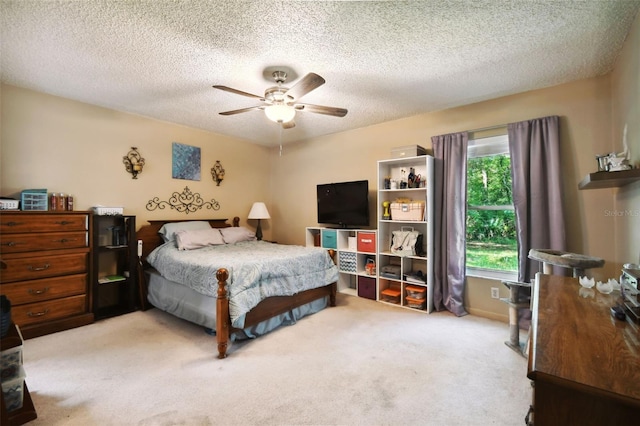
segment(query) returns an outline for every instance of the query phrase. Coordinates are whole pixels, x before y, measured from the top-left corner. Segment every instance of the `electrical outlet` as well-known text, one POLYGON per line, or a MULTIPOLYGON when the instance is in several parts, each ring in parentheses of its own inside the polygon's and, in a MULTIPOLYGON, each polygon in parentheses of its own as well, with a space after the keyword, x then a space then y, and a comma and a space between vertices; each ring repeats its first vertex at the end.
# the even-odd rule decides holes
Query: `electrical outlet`
POLYGON ((499 288, 495 287, 492 287, 491 290, 491 298, 495 299, 499 299, 499 288))

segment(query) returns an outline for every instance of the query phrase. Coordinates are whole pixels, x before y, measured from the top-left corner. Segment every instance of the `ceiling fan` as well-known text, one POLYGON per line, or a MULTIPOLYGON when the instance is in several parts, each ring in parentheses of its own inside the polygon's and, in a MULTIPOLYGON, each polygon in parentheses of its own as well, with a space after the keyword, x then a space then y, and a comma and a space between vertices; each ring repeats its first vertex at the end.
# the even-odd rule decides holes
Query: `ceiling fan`
POLYGON ((264 110, 267 117, 271 120, 281 124, 282 128, 287 129, 295 127, 294 117, 297 111, 303 111, 338 117, 343 117, 348 113, 347 109, 302 103, 298 102, 302 97, 325 83, 325 79, 314 73, 309 73, 292 87, 288 88, 283 86, 288 74, 283 71, 274 71, 272 75, 277 85, 266 89, 263 97, 221 85, 213 85, 214 88, 244 96, 258 99, 264 103, 260 105, 218 113, 222 115, 233 115, 254 110, 264 110))

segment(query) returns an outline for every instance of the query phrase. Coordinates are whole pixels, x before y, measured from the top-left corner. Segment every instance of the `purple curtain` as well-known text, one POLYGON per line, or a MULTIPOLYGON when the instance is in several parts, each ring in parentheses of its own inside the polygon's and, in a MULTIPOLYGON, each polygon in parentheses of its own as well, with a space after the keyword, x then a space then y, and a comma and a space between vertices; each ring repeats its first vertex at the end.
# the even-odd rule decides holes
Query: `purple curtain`
MULTIPOLYGON (((521 122, 508 124, 509 145, 512 167, 512 181, 518 245, 519 274, 518 281, 529 283, 539 269, 539 262, 529 259, 528 255, 530 248, 566 251, 565 226, 563 210, 562 183, 560 156, 559 116, 551 116, 521 122)), ((565 272, 561 270, 555 273, 562 274, 565 272)))
POLYGON ((434 172, 435 187, 434 206, 435 213, 434 252, 434 301, 435 309, 439 311, 446 309, 458 316, 467 315, 464 305, 464 297, 466 261, 465 253, 466 247, 466 189, 467 151, 468 133, 464 132, 432 137, 433 150, 435 163, 434 172))

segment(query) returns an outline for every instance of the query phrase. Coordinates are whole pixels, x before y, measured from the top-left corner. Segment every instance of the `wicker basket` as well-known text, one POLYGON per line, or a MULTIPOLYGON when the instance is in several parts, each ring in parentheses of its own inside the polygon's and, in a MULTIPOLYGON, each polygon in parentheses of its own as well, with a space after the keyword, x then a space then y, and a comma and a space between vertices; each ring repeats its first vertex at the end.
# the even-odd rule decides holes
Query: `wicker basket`
POLYGON ((391 203, 391 220, 418 221, 424 221, 425 202, 396 203, 391 203))

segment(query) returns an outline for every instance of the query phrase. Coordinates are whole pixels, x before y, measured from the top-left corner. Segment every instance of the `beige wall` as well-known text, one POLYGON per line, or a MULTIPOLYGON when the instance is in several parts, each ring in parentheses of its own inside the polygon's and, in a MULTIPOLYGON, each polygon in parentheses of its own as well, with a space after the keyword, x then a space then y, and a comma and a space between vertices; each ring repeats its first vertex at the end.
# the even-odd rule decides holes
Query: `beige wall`
MULTIPOLYGON (((607 75, 456 108, 417 116, 323 137, 286 146, 281 157, 272 150, 274 223, 275 238, 286 243, 304 244, 304 227, 316 225, 315 188, 316 183, 361 179, 369 179, 372 211, 377 213, 376 196, 376 161, 388 157, 392 147, 415 144, 431 148, 430 136, 459 131, 471 130, 550 115, 559 115, 561 119, 562 160, 568 245, 568 251, 600 257, 606 260, 605 268, 589 270, 596 279, 619 277, 621 263, 640 260, 640 182, 622 189, 578 190, 577 184, 586 174, 596 171, 595 155, 622 150, 621 135, 624 122, 629 123, 628 136, 636 165, 640 163, 640 78, 639 65, 640 39, 639 17, 620 57, 614 73, 607 75), (623 216, 614 217, 611 212, 622 212, 623 216)), ((469 277, 466 295, 466 305, 470 312, 503 320, 507 317, 507 305, 490 298, 490 287, 499 287, 503 298, 509 295, 507 290, 497 281, 469 277)), ((375 214, 370 225, 375 227, 375 214)))
MULTIPOLYGON (((613 73, 608 75, 443 111, 420 115, 284 146, 283 153, 225 136, 110 110, 6 85, 1 86, 0 195, 12 195, 26 188, 41 188, 75 194, 77 209, 87 209, 94 205, 125 206, 125 213, 138 215, 139 227, 146 219, 231 217, 240 216, 243 224, 253 201, 264 200, 273 218, 263 222, 265 238, 285 243, 304 244, 304 227, 316 225, 315 187, 319 183, 361 179, 369 179, 372 212, 376 212, 376 161, 387 158, 392 147, 415 144, 430 148, 430 136, 458 131, 470 130, 550 115, 560 115, 568 247, 570 251, 601 257, 607 261, 604 268, 590 271, 599 279, 618 276, 621 263, 640 260, 640 182, 624 188, 578 191, 577 184, 588 173, 596 170, 595 155, 622 149, 621 135, 624 124, 628 124, 628 138, 634 161, 640 164, 640 41, 639 16, 613 73), (166 201, 172 192, 183 190, 186 185, 207 200, 214 198, 221 203, 221 211, 202 210, 189 216, 170 210, 148 212, 144 206, 154 196, 166 201), (171 145, 173 141, 200 147, 202 151, 202 181, 174 180, 171 176, 171 145), (136 181, 125 171, 121 160, 131 146, 137 146, 148 163, 136 181), (221 161, 228 174, 220 187, 216 187, 208 172, 217 159, 221 161)), ((507 306, 490 298, 490 287, 500 287, 502 297, 507 297, 506 289, 497 281, 469 278, 465 302, 470 312, 506 321, 507 306)), ((370 227, 376 227, 374 213, 370 227)))
MULTIPOLYGON (((148 219, 179 218, 231 218, 240 215, 242 224, 247 224, 246 217, 253 202, 261 200, 270 205, 269 186, 270 165, 268 149, 240 140, 208 132, 93 106, 3 84, 2 94, 1 195, 9 196, 28 188, 46 188, 51 191, 74 194, 76 210, 84 210, 96 205, 125 207, 125 213, 136 215, 139 228, 148 219), (155 196, 166 202, 174 191, 182 192, 185 187, 203 197, 204 201, 217 200, 221 207, 219 211, 203 209, 187 215, 168 208, 152 211, 146 210, 146 203, 155 196), (172 142, 201 147, 201 181, 172 179, 172 142), (135 181, 126 171, 122 159, 134 145, 147 162, 143 171, 135 181), (209 172, 216 160, 220 160, 226 171, 226 177, 220 186, 216 186, 209 172)), ((264 223, 265 239, 271 236, 270 223, 264 223)))
MULTIPOLYGON (((640 16, 638 16, 627 39, 612 76, 612 91, 613 95, 612 112, 612 137, 613 145, 611 151, 621 152, 623 136, 625 125, 627 128, 627 141, 634 164, 640 164, 640 16)), ((621 263, 631 262, 640 264, 640 182, 635 183, 613 191, 615 195, 615 209, 616 215, 612 217, 615 222, 616 258, 621 263)), ((611 216, 607 216, 607 220, 612 220, 611 216)))
MULTIPOLYGON (((611 277, 615 272, 615 242, 610 236, 614 234, 614 222, 602 219, 601 209, 614 209, 614 201, 611 191, 578 191, 577 184, 589 172, 596 171, 595 154, 610 151, 611 113, 610 76, 604 76, 506 97, 453 109, 426 114, 323 137, 285 147, 281 158, 274 153, 272 167, 275 238, 286 243, 304 243, 304 227, 316 225, 315 196, 315 183, 369 178, 373 212, 377 212, 376 200, 376 160, 389 158, 392 147, 415 144, 431 149, 430 136, 459 131, 470 130, 556 114, 561 117, 562 163, 564 167, 564 186, 568 244, 569 251, 601 257, 607 260, 607 267, 600 271, 593 271, 611 277)), ((500 282, 469 278, 466 299, 471 313, 506 319, 507 306, 490 298, 490 287, 500 287, 501 296, 507 297, 507 290, 500 282)), ((375 213, 370 226, 375 226, 375 213)))

